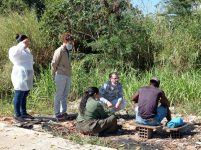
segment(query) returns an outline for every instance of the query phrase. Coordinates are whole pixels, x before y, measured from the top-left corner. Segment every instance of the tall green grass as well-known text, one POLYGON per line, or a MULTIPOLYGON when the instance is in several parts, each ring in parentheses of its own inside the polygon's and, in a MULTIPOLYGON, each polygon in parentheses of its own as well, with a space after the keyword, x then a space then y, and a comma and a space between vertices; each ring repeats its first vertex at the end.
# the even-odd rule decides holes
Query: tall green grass
POLYGON ((8 59, 8 49, 12 46, 16 44, 16 42, 15 37, 17 33, 24 34, 26 34, 29 38, 31 42, 31 46, 30 47, 32 51, 34 54, 36 63, 37 63, 37 59, 39 52, 44 49, 43 46, 44 48, 43 42, 45 41, 43 33, 40 30, 40 25, 37 19, 37 17, 34 11, 26 11, 22 14, 14 13, 12 13, 5 17, 0 15, 0 38, 0 48, 1 50, 0 59, 1 57, 0 62, 6 62, 8 59))
POLYGON ((53 112, 53 102, 55 90, 54 82, 51 75, 50 68, 46 69, 44 69, 40 68, 40 74, 36 77, 35 78, 34 88, 31 91, 29 98, 30 99, 29 106, 28 106, 34 113, 45 114, 52 114, 53 112))
MULTIPOLYGON (((131 70, 127 72, 122 71, 114 68, 108 68, 103 72, 98 68, 94 68, 87 72, 84 68, 81 62, 74 61, 73 66, 71 92, 69 96, 69 101, 75 101, 75 103, 79 103, 77 101, 85 90, 90 86, 95 86, 100 87, 104 82, 108 80, 108 76, 111 72, 115 71, 119 72, 120 80, 122 82, 124 90, 124 96, 127 101, 128 105, 128 109, 132 109, 132 105, 131 96, 141 87, 149 84, 150 77, 157 76, 161 81, 161 89, 165 91, 166 95, 170 101, 172 106, 178 106, 182 107, 186 109, 184 112, 201 114, 199 107, 201 106, 201 92, 200 90, 201 86, 201 82, 200 75, 201 71, 190 71, 185 73, 179 74, 178 73, 166 68, 160 68, 151 70, 141 74, 136 74, 136 70, 131 70)), ((45 111, 49 113, 53 112, 53 101, 55 90, 55 86, 50 73, 50 69, 42 70, 40 74, 40 78, 36 79, 35 87, 31 93, 29 105, 37 111, 41 112, 45 111)))
POLYGON ((45 42, 44 36, 40 29, 40 25, 37 19, 37 17, 34 11, 26 11, 21 14, 15 13, 8 14, 6 17, 2 15, 0 15, 0 46, 1 53, 0 54, 0 77, 1 75, 0 82, 0 97, 8 95, 6 94, 10 94, 10 90, 12 86, 11 83, 10 77, 11 71, 12 66, 8 57, 8 49, 13 46, 17 44, 15 38, 16 34, 18 33, 22 34, 26 34, 29 38, 31 42, 30 48, 33 54, 34 58, 35 65, 36 69, 39 65, 44 64, 46 64, 50 57, 51 57, 52 47, 48 48, 47 49, 48 45, 44 45, 44 40, 45 42))
MULTIPOLYGON (((95 55, 88 56, 83 59, 74 59, 73 63, 71 92, 69 96, 69 101, 77 101, 87 87, 92 86, 100 87, 108 78, 109 73, 115 71, 119 72, 121 81, 123 85, 125 98, 128 104, 128 108, 132 108, 131 96, 142 86, 149 84, 149 79, 153 76, 158 76, 161 80, 161 87, 165 92, 172 105, 181 106, 185 108, 184 112, 187 113, 193 112, 201 115, 200 106, 201 93, 200 90, 201 86, 200 77, 201 70, 195 70, 194 67, 198 61, 200 51, 199 47, 200 43, 198 34, 195 34, 195 30, 191 26, 198 28, 200 23, 200 22, 194 18, 189 24, 185 19, 180 21, 179 23, 174 20, 171 24, 165 17, 158 17, 155 21, 151 20, 142 22, 147 31, 150 36, 149 40, 155 46, 149 48, 157 48, 156 54, 154 54, 154 65, 156 66, 149 70, 142 72, 137 71, 140 68, 129 68, 129 64, 124 64, 123 61, 117 60, 110 60, 102 55, 95 55)), ((15 44, 15 33, 23 33, 29 35, 31 42, 31 50, 33 50, 35 64, 35 68, 37 68, 34 86, 28 98, 28 109, 32 110, 35 113, 53 113, 53 102, 55 91, 55 86, 50 73, 50 68, 38 68, 42 64, 48 66, 52 57, 53 47, 48 48, 48 45, 44 45, 44 43, 51 43, 51 41, 45 42, 45 40, 35 13, 34 11, 26 11, 20 15, 16 13, 11 14, 6 17, 0 16, 0 38, 0 47, 1 51, 0 58, 1 65, 0 66, 0 84, 1 114, 11 114, 12 110, 8 111, 12 106, 12 96, 13 92, 10 78, 11 68, 8 58, 8 48, 15 44), (10 105, 5 108, 2 106, 6 104, 10 105)), ((99 44, 104 44, 101 40, 99 44)), ((109 55, 106 52, 105 56, 109 55)), ((140 38, 135 40, 141 40, 140 38)))
POLYGON ((14 110, 13 112, 13 110, 12 97, 10 96, 3 98, 0 99, 0 117, 5 116, 9 116, 13 115, 14 110))
MULTIPOLYGON (((78 105, 78 100, 84 91, 90 86, 95 86, 100 87, 104 82, 108 80, 108 76, 111 72, 115 71, 119 72, 120 80, 123 85, 124 91, 124 95, 128 105, 127 108, 132 111, 132 105, 131 96, 141 87, 149 84, 150 77, 157 76, 161 81, 161 89, 165 92, 167 97, 170 101, 172 106, 179 107, 185 109, 180 109, 181 113, 195 113, 200 115, 201 113, 200 109, 201 105, 201 80, 200 75, 201 71, 190 71, 180 74, 179 74, 173 70, 165 68, 156 68, 152 70, 142 73, 138 73, 134 70, 126 71, 126 72, 120 69, 114 68, 105 68, 103 73, 103 70, 99 68, 92 68, 87 71, 84 67, 81 61, 74 61, 72 65, 72 79, 71 92, 69 96, 69 101, 73 102, 78 105)), ((41 68, 39 76, 35 80, 34 87, 31 91, 27 104, 28 104, 28 109, 37 114, 53 114, 53 102, 55 91, 55 84, 51 76, 50 67, 46 69, 41 68)), ((5 101, 4 99, 1 103, 3 105, 5 101)), ((10 114, 13 112, 10 110, 10 114)), ((9 98, 10 100, 13 98, 9 98)), ((8 112, 5 114, 9 114, 8 112)))
POLYGON ((155 20, 149 21, 144 20, 143 26, 144 25, 149 30, 150 34, 150 39, 155 46, 159 48, 158 52, 155 55, 155 64, 159 64, 165 66, 170 66, 175 68, 175 70, 180 71, 185 71, 190 70, 198 65, 201 66, 199 65, 197 60, 200 59, 200 46, 199 48, 200 42, 200 32, 201 34, 200 25, 200 19, 201 15, 200 14, 196 17, 188 17, 184 18, 163 16, 156 16, 155 20))

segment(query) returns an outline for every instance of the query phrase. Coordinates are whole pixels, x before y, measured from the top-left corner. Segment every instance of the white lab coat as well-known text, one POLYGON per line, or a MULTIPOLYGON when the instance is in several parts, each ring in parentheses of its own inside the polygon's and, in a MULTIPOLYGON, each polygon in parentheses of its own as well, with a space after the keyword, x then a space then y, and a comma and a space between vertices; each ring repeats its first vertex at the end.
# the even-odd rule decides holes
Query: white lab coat
POLYGON ((25 48, 25 44, 22 42, 21 42, 17 44, 19 45, 14 46, 9 49, 9 58, 12 63, 13 63, 13 67, 11 77, 12 83, 14 87, 15 90, 27 91, 31 89, 33 86, 33 76, 34 72, 33 67, 33 56, 31 53, 29 48, 25 48))

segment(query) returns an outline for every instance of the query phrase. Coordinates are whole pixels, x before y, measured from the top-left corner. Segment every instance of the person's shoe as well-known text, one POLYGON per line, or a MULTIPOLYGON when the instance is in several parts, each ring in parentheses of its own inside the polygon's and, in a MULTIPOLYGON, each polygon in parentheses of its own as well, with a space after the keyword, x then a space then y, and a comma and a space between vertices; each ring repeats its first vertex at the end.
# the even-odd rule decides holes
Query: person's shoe
POLYGON ((57 114, 59 115, 55 115, 55 118, 62 118, 63 117, 62 114, 57 114))
POLYGON ((122 129, 122 125, 117 125, 117 129, 122 129))
POLYGON ((26 122, 26 120, 20 116, 18 117, 14 117, 15 121, 20 122, 26 122))
POLYGON ((62 114, 59 114, 55 116, 55 117, 57 121, 61 121, 65 119, 64 118, 62 114))
POLYGON ((68 117, 69 117, 67 113, 63 113, 62 116, 63 118, 68 119, 68 117))
POLYGON ((116 132, 117 135, 121 135, 125 132, 121 129, 118 129, 116 132))
POLYGON ((24 114, 23 116, 22 114, 22 118, 27 119, 34 119, 34 117, 29 114, 24 114))

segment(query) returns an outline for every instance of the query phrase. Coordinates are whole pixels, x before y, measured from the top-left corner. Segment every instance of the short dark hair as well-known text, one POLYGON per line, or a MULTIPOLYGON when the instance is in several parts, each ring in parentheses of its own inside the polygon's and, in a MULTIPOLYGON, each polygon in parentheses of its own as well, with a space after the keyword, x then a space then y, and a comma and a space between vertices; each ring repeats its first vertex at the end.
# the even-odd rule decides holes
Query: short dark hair
POLYGON ((159 87, 160 85, 160 80, 156 77, 152 77, 150 80, 150 84, 151 84, 156 87, 159 87))
POLYGON ((16 39, 18 43, 28 38, 26 35, 22 34, 16 34, 16 39))
POLYGON ((111 76, 114 75, 118 76, 118 73, 117 72, 113 72, 109 74, 109 78, 113 77, 111 76))

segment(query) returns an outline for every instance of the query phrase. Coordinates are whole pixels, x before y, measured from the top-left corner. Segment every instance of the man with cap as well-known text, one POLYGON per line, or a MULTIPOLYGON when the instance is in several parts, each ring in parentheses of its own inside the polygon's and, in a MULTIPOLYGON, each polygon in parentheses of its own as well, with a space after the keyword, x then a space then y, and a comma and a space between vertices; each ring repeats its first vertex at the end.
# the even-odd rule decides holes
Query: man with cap
POLYGON ((155 126, 160 125, 161 122, 165 116, 168 122, 171 120, 171 114, 169 109, 170 103, 165 95, 164 91, 163 91, 159 88, 160 84, 160 80, 156 77, 152 77, 150 81, 150 85, 149 86, 145 86, 139 89, 132 97, 132 102, 133 100, 137 104, 135 108, 136 116, 136 122, 141 124, 155 126), (160 103, 160 106, 157 105, 160 103))

